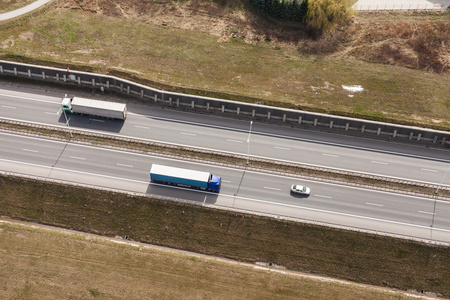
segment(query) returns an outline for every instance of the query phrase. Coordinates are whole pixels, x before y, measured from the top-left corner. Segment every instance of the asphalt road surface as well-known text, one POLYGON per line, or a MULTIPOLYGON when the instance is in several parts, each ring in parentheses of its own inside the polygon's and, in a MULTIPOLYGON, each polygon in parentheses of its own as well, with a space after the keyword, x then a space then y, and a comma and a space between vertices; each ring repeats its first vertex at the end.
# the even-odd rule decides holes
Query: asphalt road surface
MULTIPOLYGON (((303 164, 395 178, 450 186, 450 151, 443 149, 345 136, 257 122, 253 122, 250 132, 250 121, 196 114, 129 103, 128 107, 129 113, 125 122, 118 120, 108 120, 96 117, 69 115, 70 128, 74 128, 183 146, 193 147, 215 151, 240 154, 251 158, 258 157, 303 164)), ((0 118, 57 126, 66 127, 66 118, 60 114, 60 103, 63 93, 52 93, 39 90, 24 92, 0 88, 0 118)))
POLYGON ((239 209, 250 212, 256 212, 364 229, 372 231, 450 242, 450 202, 424 197, 418 197, 313 181, 295 177, 277 175, 189 162, 69 143, 2 133, 0 139, 0 170, 39 176, 49 179, 56 179, 95 186, 104 187, 201 203, 218 207, 239 209), (149 172, 152 163, 161 164, 211 172, 223 178, 222 188, 219 194, 185 188, 150 183, 149 172), (309 197, 290 194, 289 188, 294 182, 309 186, 312 191, 309 197))

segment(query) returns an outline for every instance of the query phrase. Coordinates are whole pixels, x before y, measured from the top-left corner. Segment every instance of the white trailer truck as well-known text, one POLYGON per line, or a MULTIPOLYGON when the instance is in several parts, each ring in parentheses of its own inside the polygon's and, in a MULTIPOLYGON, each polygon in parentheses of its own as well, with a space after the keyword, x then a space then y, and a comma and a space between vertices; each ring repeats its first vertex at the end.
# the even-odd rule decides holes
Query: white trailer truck
POLYGON ((96 100, 78 97, 67 97, 67 95, 62 99, 61 108, 62 106, 62 111, 71 114, 82 114, 102 117, 114 119, 118 119, 125 120, 127 113, 127 109, 126 104, 96 100))
POLYGON ((150 171, 150 177, 152 182, 183 186, 206 190, 218 193, 220 192, 221 184, 221 178, 215 175, 208 172, 165 166, 161 165, 153 164, 150 171))

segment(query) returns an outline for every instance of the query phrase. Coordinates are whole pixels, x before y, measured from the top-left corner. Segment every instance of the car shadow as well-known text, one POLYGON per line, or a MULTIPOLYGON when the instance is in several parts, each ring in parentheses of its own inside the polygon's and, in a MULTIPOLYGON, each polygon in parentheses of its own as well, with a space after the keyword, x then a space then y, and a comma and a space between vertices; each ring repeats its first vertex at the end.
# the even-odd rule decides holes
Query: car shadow
POLYGON ((299 198, 308 198, 310 195, 301 194, 295 193, 291 191, 290 190, 290 194, 292 197, 299 198))

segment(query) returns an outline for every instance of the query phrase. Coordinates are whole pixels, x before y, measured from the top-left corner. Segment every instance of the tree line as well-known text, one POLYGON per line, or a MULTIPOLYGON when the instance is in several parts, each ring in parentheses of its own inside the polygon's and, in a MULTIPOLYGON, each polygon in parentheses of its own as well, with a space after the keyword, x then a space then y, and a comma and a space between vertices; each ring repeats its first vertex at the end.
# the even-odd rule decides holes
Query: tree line
POLYGON ((356 0, 272 0, 249 0, 252 5, 257 8, 257 10, 270 16, 276 19, 300 22, 318 30, 325 32, 333 29, 338 24, 346 23, 353 15, 353 11, 352 7, 356 2, 356 0))

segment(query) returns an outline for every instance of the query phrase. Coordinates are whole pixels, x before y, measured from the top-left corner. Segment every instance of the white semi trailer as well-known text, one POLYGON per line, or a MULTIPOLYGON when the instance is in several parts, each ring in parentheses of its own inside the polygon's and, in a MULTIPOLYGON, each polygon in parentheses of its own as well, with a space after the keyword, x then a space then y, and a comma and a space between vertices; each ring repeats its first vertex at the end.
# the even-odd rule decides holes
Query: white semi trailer
POLYGON ((61 108, 62 106, 62 111, 71 114, 82 114, 102 117, 106 118, 117 119, 125 120, 127 113, 127 109, 126 104, 96 100, 78 97, 67 97, 67 95, 62 99, 61 108))

